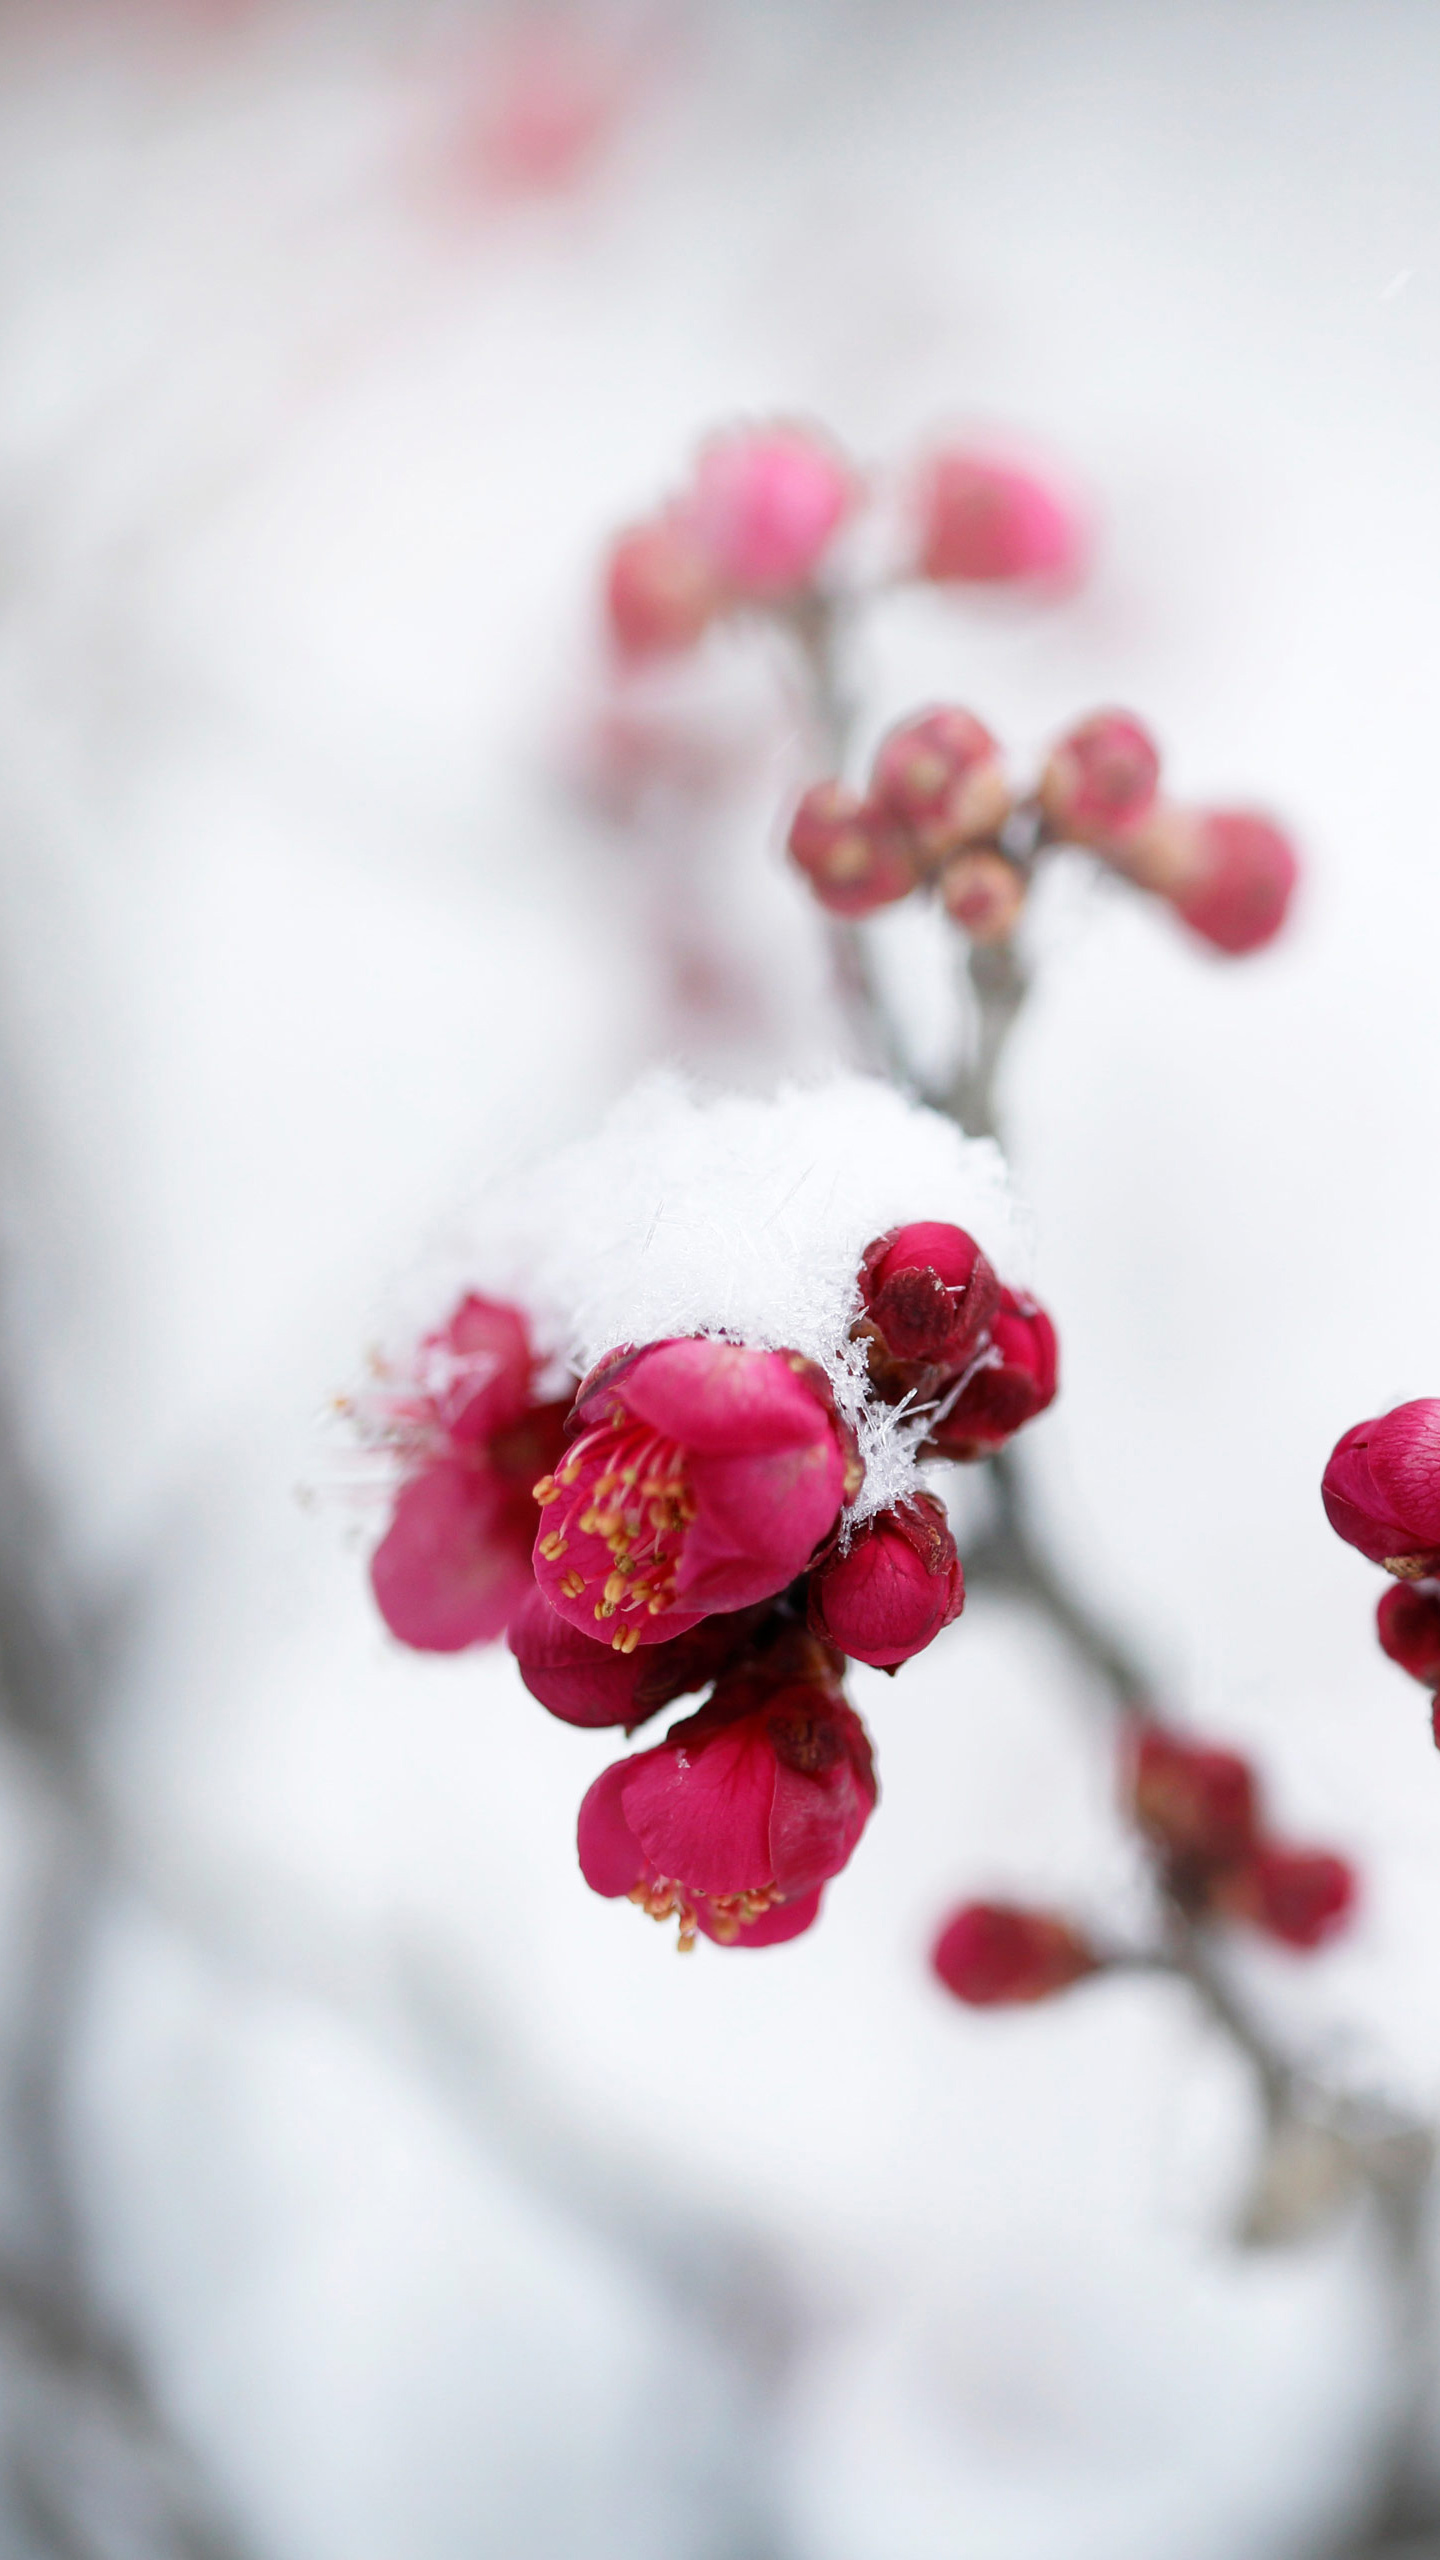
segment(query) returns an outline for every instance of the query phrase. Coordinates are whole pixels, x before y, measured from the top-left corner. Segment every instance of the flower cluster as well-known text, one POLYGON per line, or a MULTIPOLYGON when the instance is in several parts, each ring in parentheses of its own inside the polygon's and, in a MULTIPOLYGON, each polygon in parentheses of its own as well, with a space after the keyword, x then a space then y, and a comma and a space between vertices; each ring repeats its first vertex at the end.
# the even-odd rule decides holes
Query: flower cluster
POLYGON ((1321 1497, 1335 1532, 1395 1578, 1396 1586, 1381 1597, 1376 1614, 1379 1640, 1386 1655, 1437 1696, 1433 1728, 1440 1748, 1440 1399, 1416 1399, 1349 1429, 1336 1444, 1324 1472, 1321 1497))
MULTIPOLYGON (((838 536, 871 494, 867 482, 826 437, 812 426, 779 421, 720 434, 701 448, 687 486, 656 514, 622 531, 610 550, 603 589, 608 632, 620 657, 631 662, 681 653, 695 646, 713 621, 740 606, 783 612, 816 592, 838 536)), ((900 574, 941 583, 988 584, 1070 576, 1079 564, 1084 544, 1074 506, 1046 481, 1008 459, 949 447, 926 457, 909 491, 900 574)))
POLYGON ((1297 877, 1296 854, 1281 831, 1257 813, 1187 808, 1161 794, 1159 753, 1144 727, 1128 713, 1102 710, 1074 727, 1052 748, 1034 789, 1022 795, 1012 786, 996 738, 971 712, 940 706, 900 724, 881 742, 863 792, 830 778, 810 787, 794 814, 788 840, 790 854, 829 913, 860 918, 923 889, 934 893, 948 916, 976 944, 1007 940, 1019 921, 1037 859, 1060 846, 1082 847, 1140 888, 1163 899, 1195 934, 1228 955, 1251 952, 1274 938, 1284 920, 1297 877))
MULTIPOLYGON (((1263 1826, 1255 1772, 1241 1755, 1212 1745, 1190 1742, 1152 1722, 1142 1722, 1127 1737, 1124 1778, 1125 1808, 1147 1844, 1169 1901, 1192 1922, 1240 1922, 1300 1952, 1311 1952, 1342 1928, 1354 1905, 1357 1881, 1348 1863, 1329 1851, 1288 1845, 1271 1837, 1263 1826)), ((1015 2005, 1043 1999, 1108 1966, 1124 1963, 1123 1954, 1101 1952, 1074 1923, 1060 1915, 1007 1904, 971 1903, 949 1915, 932 1949, 932 1968, 946 1989, 969 2006, 1015 2005)))
MULTIPOLYGON (((385 1623, 408 1645, 444 1652, 507 1635, 526 1687, 556 1717, 575 1726, 636 1728, 680 1697, 705 1697, 659 1744, 607 1769, 585 1798, 578 1831, 581 1869, 594 1890, 679 1921, 681 1940, 760 1946, 798 1935, 816 1918, 823 1885, 847 1863, 877 1797, 869 1742, 842 1689, 846 1659, 894 1672, 957 1618, 965 1600, 962 1568, 941 1502, 919 1484, 868 1514, 856 1511, 865 1469, 825 1368, 810 1358, 705 1335, 676 1337, 608 1354, 563 1402, 540 1400, 529 1328, 519 1308, 470 1294, 419 1348, 412 1382, 385 1402, 385 1432, 403 1470, 389 1526, 372 1559, 372 1582, 385 1623)), ((987 1455, 1055 1394, 1054 1330, 1038 1306, 1007 1291, 973 1238, 955 1225, 921 1223, 890 1230, 867 1246, 855 1281, 850 1336, 856 1386, 931 1455, 961 1458, 987 1455)))

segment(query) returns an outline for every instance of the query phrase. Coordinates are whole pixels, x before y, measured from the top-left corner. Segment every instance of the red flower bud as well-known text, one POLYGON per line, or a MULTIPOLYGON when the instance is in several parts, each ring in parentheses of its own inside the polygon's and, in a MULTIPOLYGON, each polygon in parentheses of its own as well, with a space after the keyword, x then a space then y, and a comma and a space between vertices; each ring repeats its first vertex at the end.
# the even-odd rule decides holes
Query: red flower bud
POLYGON ((892 1668, 922 1650, 960 1614, 964 1601, 963 1569, 942 1506, 932 1495, 924 1493, 862 1524, 845 1554, 835 1553, 808 1576, 808 1622, 813 1631, 846 1655, 877 1668, 892 1668))
POLYGON ((900 725, 881 744, 872 767, 871 796, 873 803, 902 825, 926 866, 931 868, 947 854, 996 833, 1010 810, 1010 794, 994 737, 971 713, 957 708, 939 708, 900 725))
POLYGON ((635 659, 682 652, 695 645, 722 602, 720 586, 709 557, 681 515, 673 512, 627 529, 615 540, 606 569, 605 608, 611 637, 622 656, 635 659))
POLYGON ((1325 1470, 1321 1491, 1326 1513, 1337 1534, 1401 1579, 1414 1581, 1440 1569, 1440 1399, 1417 1399, 1352 1428, 1338 1441, 1325 1470))
POLYGON ((388 1425, 409 1469, 395 1500, 389 1527, 371 1559, 371 1587, 390 1632, 418 1650, 454 1651, 498 1638, 533 1583, 529 1557, 539 1517, 532 1485, 560 1453, 569 1403, 532 1403, 533 1361, 525 1319, 517 1308, 471 1295, 461 1300, 447 1324, 419 1345, 412 1389, 390 1401, 388 1425))
POLYGON ((1270 822, 1250 812, 1197 812, 1186 875, 1169 894, 1176 911, 1196 933, 1229 955, 1247 954, 1272 940, 1283 924, 1298 876, 1298 861, 1289 840, 1270 822))
POLYGON ((535 1547, 535 1574, 551 1605, 583 1633, 608 1637, 617 1653, 661 1642, 716 1612, 742 1609, 779 1591, 799 1574, 858 1488, 856 1465, 835 1418, 827 1380, 794 1354, 756 1350, 704 1338, 671 1340, 605 1362, 576 1396, 574 1423, 580 1434, 553 1472, 534 1488, 545 1513, 535 1547))
POLYGON ((983 454, 954 449, 935 453, 924 470, 920 492, 920 574, 934 580, 984 583, 1069 576, 1080 566, 1083 552, 1082 530, 1075 510, 1056 490, 1025 469, 983 454))
POLYGON ((907 895, 917 884, 918 875, 905 835, 898 825, 836 780, 814 785, 803 797, 792 821, 787 844, 791 857, 807 877, 816 897, 830 913, 850 918, 862 917, 907 895))
POLYGON ((1399 1582, 1386 1591, 1378 1604, 1377 1625, 1380 1644, 1386 1655, 1427 1687, 1440 1690, 1440 1584, 1399 1582))
MULTIPOLYGON (((937 1222, 915 1222, 889 1231, 866 1246, 858 1278, 866 1332, 891 1363, 954 1371, 964 1367, 1002 1301, 998 1276, 972 1237, 955 1226, 937 1222)), ((876 1377, 883 1393, 891 1383, 903 1394, 907 1382, 876 1377)))
POLYGON ((1155 1725, 1141 1725, 1130 1738, 1129 1800, 1137 1825, 1170 1860, 1190 1872, 1223 1868, 1249 1855, 1258 1835, 1254 1774, 1241 1755, 1206 1745, 1191 1744, 1155 1725))
POLYGON ((1246 1922, 1298 1950, 1310 1951, 1337 1932, 1350 1916, 1356 1898, 1357 1878, 1347 1862, 1330 1853, 1267 1844, 1216 1881, 1213 1902, 1227 1917, 1246 1922))
POLYGON ((1052 829, 1070 841, 1102 848, 1133 830, 1154 808, 1158 786, 1160 757, 1149 733, 1130 714, 1107 710, 1091 716, 1060 740, 1049 757, 1040 786, 1041 805, 1052 829))
POLYGON ((969 1462, 989 1456, 1054 1400, 1058 1384, 1058 1347, 1053 1324, 1033 1299, 1004 1288, 997 1313, 989 1320, 989 1345, 952 1406, 933 1427, 924 1454, 969 1462))
POLYGON ((588 1791, 580 1811, 578 1840, 581 1869, 593 1890, 607 1898, 626 1896, 655 1918, 677 1915, 683 1946, 698 1927, 722 1944, 761 1944, 798 1933, 817 1916, 819 1889, 848 1862, 876 1799, 871 1753, 863 1728, 836 1688, 802 1681, 769 1691, 757 1710, 753 1683, 741 1681, 732 1699, 724 1682, 706 1707, 674 1727, 662 1744, 608 1768, 588 1791))
POLYGON ((949 917, 977 944, 992 944, 1008 939, 1018 925, 1029 887, 1024 870, 998 852, 986 849, 968 849, 948 857, 939 876, 940 899, 949 917))
POLYGON ((734 594, 763 599, 792 593, 812 580, 836 530, 853 509, 860 490, 854 473, 826 439, 810 428, 781 424, 743 429, 716 439, 701 452, 685 513, 695 535, 723 582, 734 594))
POLYGON ((619 1653, 604 1636, 591 1637, 558 1614, 533 1579, 507 1630, 507 1641, 529 1693, 561 1720, 589 1729, 621 1725, 630 1732, 676 1698, 705 1689, 743 1652, 765 1607, 707 1617, 686 1632, 654 1645, 619 1653))
POLYGON ((964 1906, 947 1921, 934 1946, 931 1966, 952 1995, 971 2006, 1007 2005, 1037 2001, 1062 1990, 1099 1968, 1100 1957, 1064 1918, 1013 1906, 981 1903, 964 1906))

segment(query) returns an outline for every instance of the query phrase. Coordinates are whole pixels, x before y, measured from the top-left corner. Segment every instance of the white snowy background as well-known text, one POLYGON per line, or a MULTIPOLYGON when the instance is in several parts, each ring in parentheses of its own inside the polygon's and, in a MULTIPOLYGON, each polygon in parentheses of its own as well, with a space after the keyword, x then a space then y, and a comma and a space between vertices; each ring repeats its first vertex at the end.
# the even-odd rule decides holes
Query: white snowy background
MULTIPOLYGON (((660 1932, 580 1884, 572 1814, 613 1741, 564 1729, 525 1698, 507 1656, 419 1659, 388 1643, 369 1603, 345 1440, 322 1417, 479 1182, 579 1133, 656 1054, 732 1068, 743 1047, 657 997, 643 875, 566 779, 593 683, 592 566, 609 529, 674 481, 697 435, 738 412, 816 414, 867 460, 905 456, 942 420, 1011 427, 1074 466, 1100 514, 1096 575, 1063 606, 890 600, 863 650, 867 734, 920 699, 966 700, 1023 752, 1075 712, 1116 699, 1153 720, 1185 794, 1261 800, 1293 820, 1309 865, 1294 929, 1272 955, 1223 965, 1126 894, 1059 883, 1035 921, 1043 974, 1005 1089, 1013 1159, 1036 1220, 1035 1284, 1061 1326, 1065 1393, 1030 1452, 1062 1552, 1162 1665, 1175 1715, 1259 1754, 1282 1830, 1353 1852, 1367 1879, 1362 1919, 1331 1955, 1242 1957, 1252 1995, 1301 2047, 1414 2104, 1440 2100, 1440 1782, 1423 1699, 1373 1646, 1374 1574, 1325 1530, 1316 1480, 1343 1425, 1440 1382, 1440 873, 1435 822, 1440 566, 1440 25, 1426 0, 674 6, 575 23, 628 65, 616 133, 572 191, 516 204, 456 174, 485 17, 409 5, 107 10, 52 4, 0 19, 0 953, 8 1350, 27 1447, 73 1585, 121 1625, 97 1708, 117 1862, 91 1935, 65 2093, 68 2157, 102 2294, 257 2560, 1155 2560, 1238 2560, 1320 2542, 1356 2499, 1383 2385, 1383 2332, 1364 2233, 1349 2225, 1278 2256, 1229 2246, 1254 2124, 1239 2068, 1163 1983, 1103 1984, 1032 2015, 971 2017, 930 1984, 924 1952, 946 1903, 971 1890, 1035 1892, 1101 1915, 1135 1891, 1102 1734, 1048 1644, 984 1601, 894 1684, 860 1671, 885 1800, 815 1934, 770 1956, 677 1960, 660 1932)), ((743 645, 716 673, 761 751, 720 833, 725 930, 760 986, 746 1080, 828 1063, 815 928, 775 849, 796 744, 743 645)), ((20 1798, 3 1825, 8 1941, 23 1952, 33 1849, 20 1798)))

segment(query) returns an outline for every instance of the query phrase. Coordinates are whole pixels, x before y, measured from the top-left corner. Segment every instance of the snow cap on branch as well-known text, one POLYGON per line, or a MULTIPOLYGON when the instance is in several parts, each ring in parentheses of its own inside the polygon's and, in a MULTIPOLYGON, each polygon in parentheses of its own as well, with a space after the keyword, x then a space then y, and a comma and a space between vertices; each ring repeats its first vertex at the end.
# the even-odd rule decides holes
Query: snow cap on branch
POLYGON ((538 1339, 582 1372, 619 1346, 708 1333, 760 1348, 797 1350, 826 1369, 841 1413, 856 1431, 868 1474, 853 1516, 861 1519, 904 1498, 918 1483, 913 1454, 925 1427, 903 1407, 884 1407, 866 1391, 863 1350, 850 1342, 861 1254, 877 1235, 908 1220, 950 1221, 971 1233, 1008 1282, 1028 1277, 1029 1233, 995 1142, 968 1139, 947 1120, 874 1079, 848 1073, 766 1097, 703 1094, 675 1072, 652 1072, 615 1107, 595 1135, 559 1150, 517 1186, 484 1200, 470 1269, 532 1310, 538 1339))

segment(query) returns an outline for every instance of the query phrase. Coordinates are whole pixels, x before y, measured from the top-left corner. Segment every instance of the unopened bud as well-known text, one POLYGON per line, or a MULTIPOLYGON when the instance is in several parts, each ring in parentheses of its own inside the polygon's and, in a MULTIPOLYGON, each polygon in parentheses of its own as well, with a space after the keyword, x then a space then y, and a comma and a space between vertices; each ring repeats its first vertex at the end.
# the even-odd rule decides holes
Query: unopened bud
POLYGON ((1027 2004, 1051 1996, 1099 1969, 1101 1959, 1071 1923, 1058 1916, 1010 1905, 975 1903, 957 1910, 942 1930, 932 1951, 932 1968, 949 1992, 969 2006, 1027 2004))
POLYGON ((1105 849, 1117 839, 1125 839, 1154 808, 1158 789, 1159 755, 1150 734, 1128 713, 1105 710, 1090 717, 1060 740, 1049 756, 1040 785, 1041 804, 1052 831, 1070 841, 1105 849))
POLYGON ((845 1554, 835 1553, 808 1577, 808 1621, 813 1632, 852 1658, 878 1668, 893 1668, 921 1651, 960 1614, 964 1600, 963 1572, 944 1511, 935 1497, 922 1493, 861 1525, 845 1554))
POLYGON ((889 1231, 866 1247, 859 1276, 860 1293, 871 1340, 894 1361, 955 1371, 963 1368, 1000 1305, 1001 1289, 997 1275, 975 1240, 960 1228, 937 1222, 917 1222, 889 1231))
POLYGON ((939 880, 940 896, 946 912, 975 944, 994 944, 1008 939, 1017 928, 1029 888, 1025 871, 1002 855, 987 848, 970 848, 951 856, 942 868, 939 880))
POLYGON ((606 571, 605 602, 609 630, 620 655, 635 659, 683 652, 695 645, 721 603, 720 589, 710 560, 681 516, 674 512, 623 531, 613 546, 606 571))
POLYGON ((1054 1327, 1042 1308, 1030 1297, 1003 1289, 998 1309, 988 1323, 987 1348, 957 1398, 932 1429, 924 1454, 966 1463, 989 1457, 1054 1400, 1058 1383, 1058 1347, 1054 1327))
POLYGON ((1440 1582, 1396 1582, 1382 1597, 1377 1608, 1377 1628, 1380 1645, 1387 1656, 1419 1682, 1440 1691, 1440 1582))
POLYGON ((1143 1725, 1132 1736, 1129 1777, 1130 1806, 1138 1826, 1165 1855, 1188 1869, 1222 1868, 1249 1854, 1256 1839, 1257 1812, 1254 1776, 1248 1764, 1239 1754, 1205 1745, 1189 1743, 1155 1725, 1143 1725))
POLYGON ((1322 1500, 1335 1533, 1403 1581, 1420 1581, 1440 1571, 1440 1399, 1415 1399, 1378 1418, 1352 1426, 1333 1449, 1322 1480, 1322 1500))
POLYGON ((860 918, 909 894, 918 881, 903 830, 840 782, 829 781, 813 786, 802 798, 789 830, 788 849, 793 860, 805 874, 818 900, 829 912, 847 918, 860 918))
POLYGON ((1009 812, 1011 798, 995 739, 969 711, 948 707, 935 709, 894 729, 880 745, 872 769, 871 796, 875 804, 900 820, 912 838, 922 867, 931 868, 950 852, 995 834, 1009 812))
POLYGON ((1358 1881, 1349 1863, 1332 1853, 1267 1844, 1217 1880, 1212 1898, 1216 1908, 1230 1918, 1246 1923, 1298 1950, 1310 1952, 1344 1926, 1354 1907, 1358 1881))
POLYGON ((951 448, 933 455, 923 470, 919 498, 919 571, 931 580, 982 583, 1067 577, 1080 567, 1084 545, 1078 513, 1057 489, 1027 470, 995 457, 951 448))
POLYGON ((1222 951, 1237 956, 1256 950, 1272 940, 1282 927, 1298 877, 1298 861, 1288 838, 1269 821, 1251 812, 1197 812, 1188 873, 1169 893, 1172 905, 1193 931, 1222 951))

